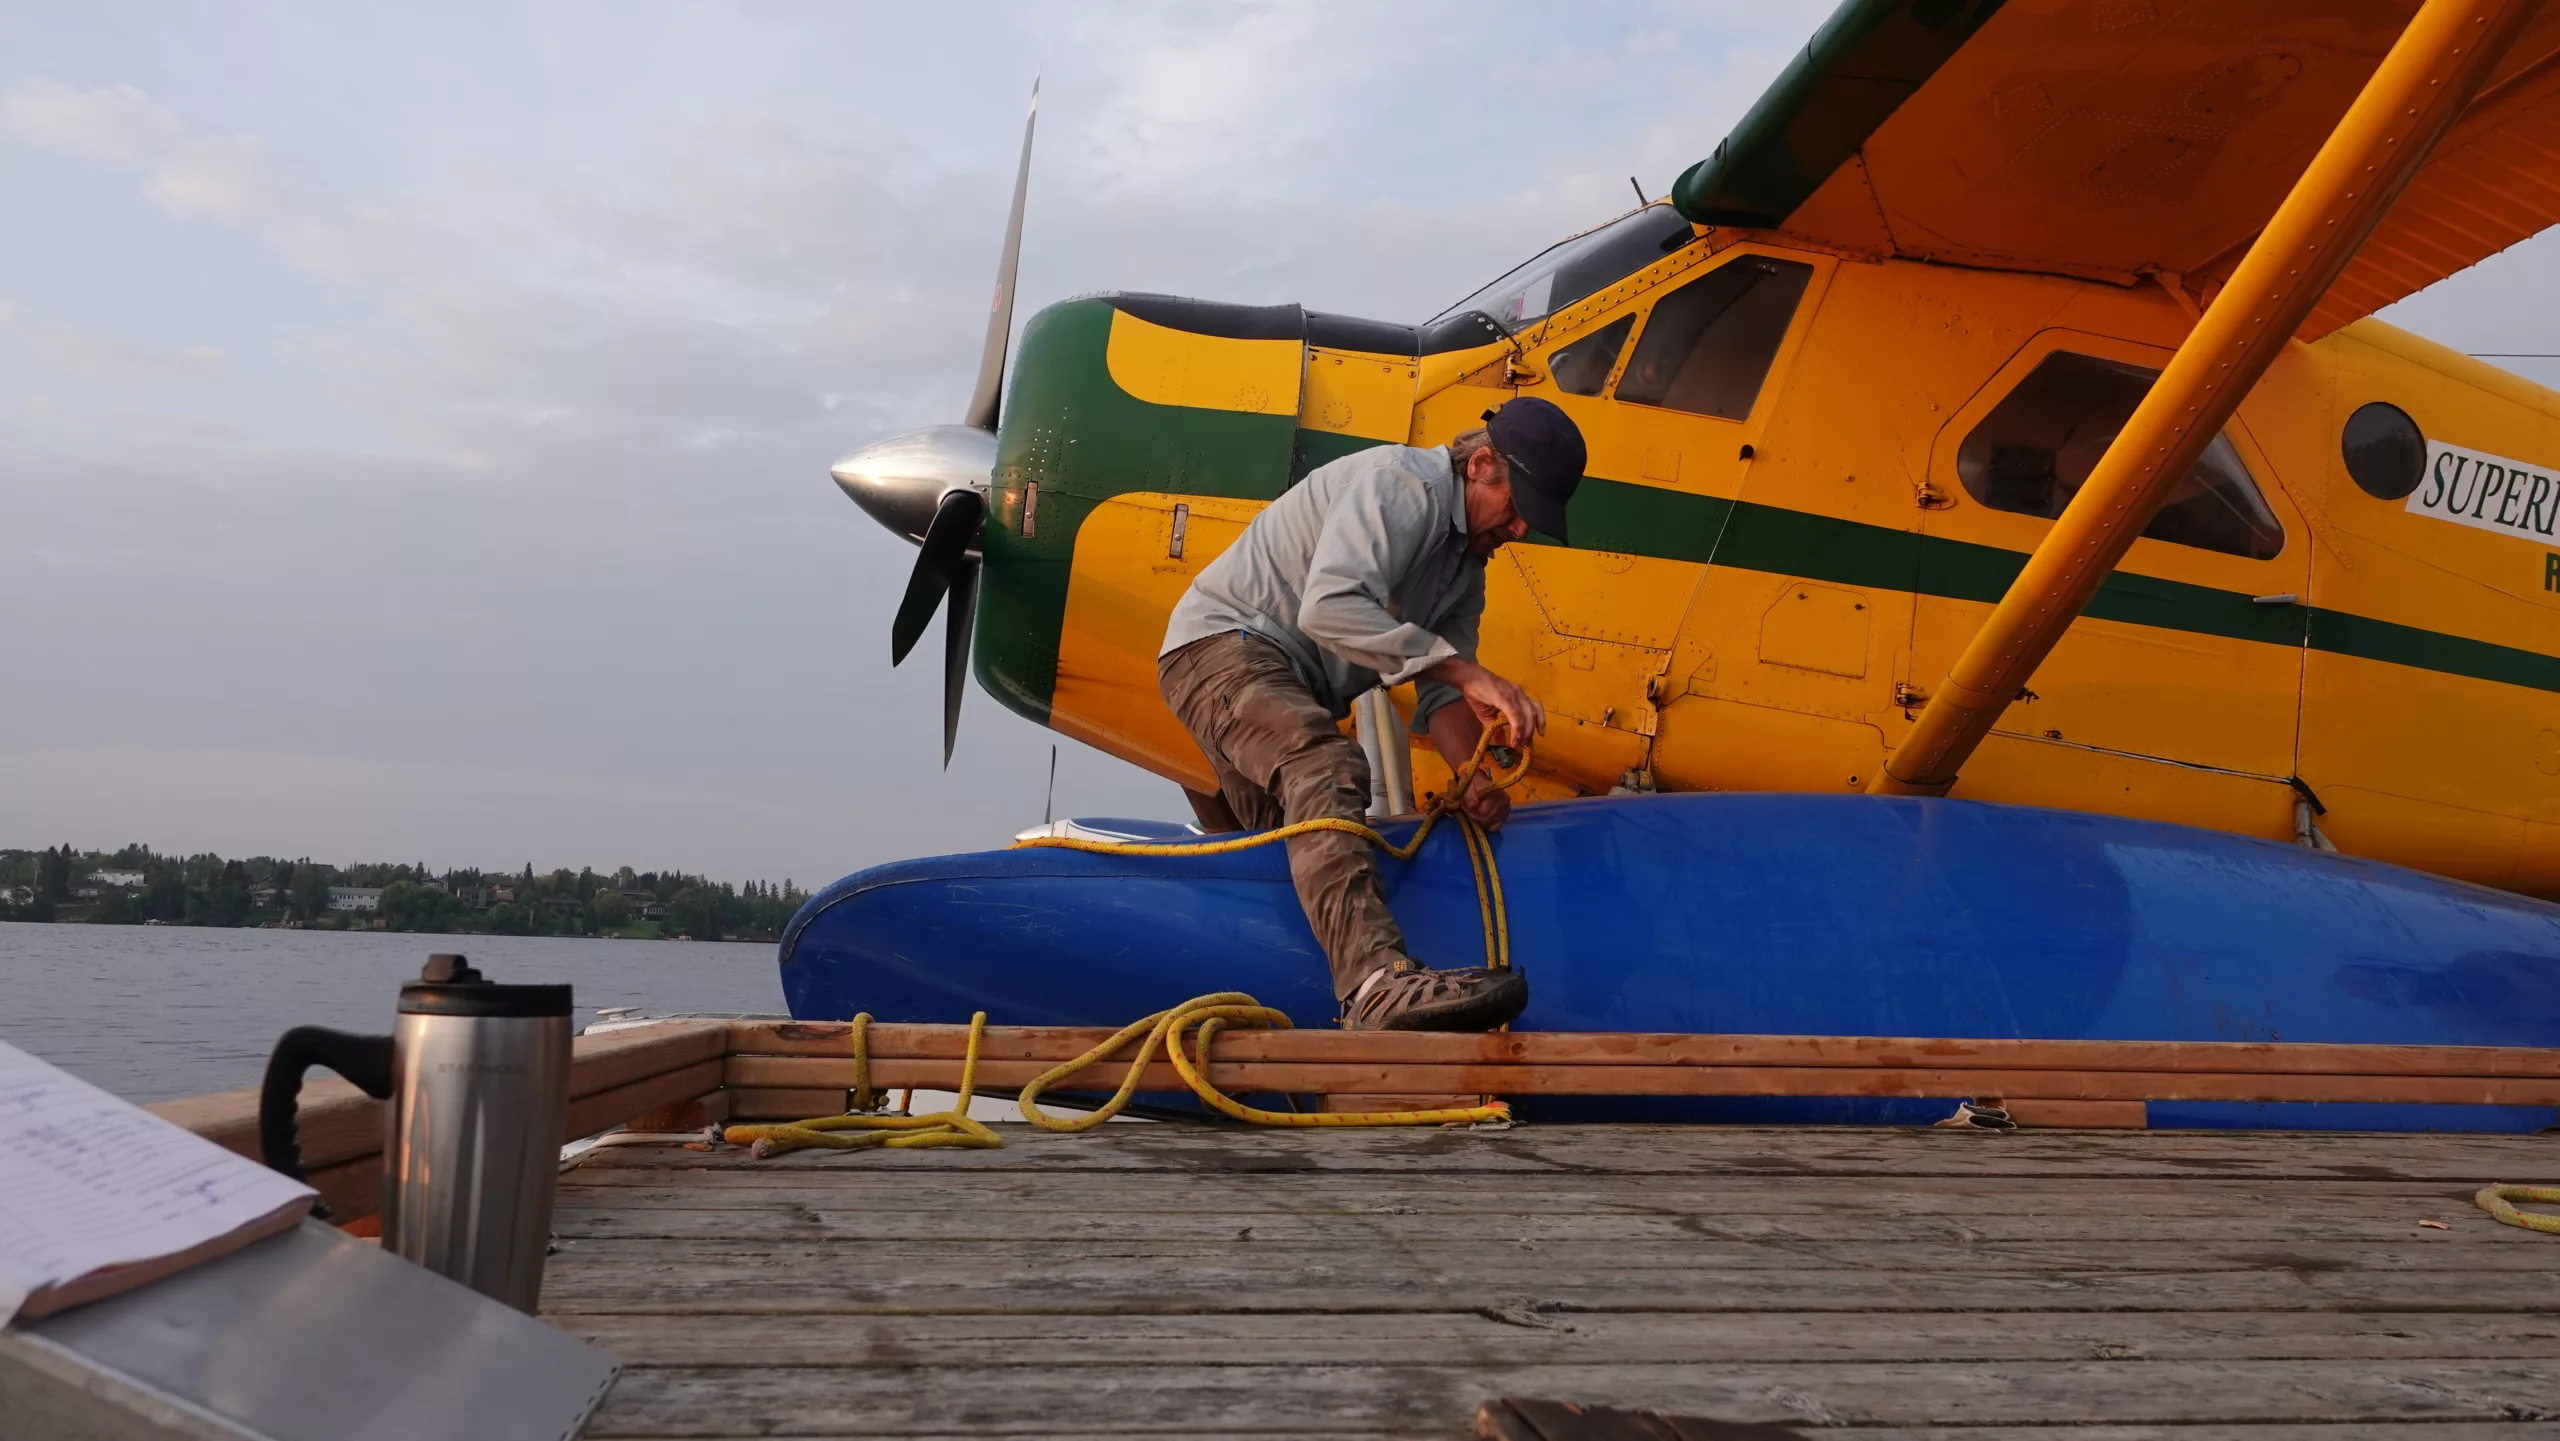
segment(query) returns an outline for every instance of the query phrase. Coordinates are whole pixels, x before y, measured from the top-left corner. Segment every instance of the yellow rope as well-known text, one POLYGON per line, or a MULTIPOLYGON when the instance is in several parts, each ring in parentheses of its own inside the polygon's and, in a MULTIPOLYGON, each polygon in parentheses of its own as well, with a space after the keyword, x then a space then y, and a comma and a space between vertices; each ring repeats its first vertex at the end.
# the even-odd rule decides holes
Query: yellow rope
MULTIPOLYGON (((758 1159, 799 1149, 818 1147, 833 1149, 959 1147, 985 1149, 1002 1148, 1001 1138, 968 1115, 986 1022, 984 1011, 972 1017, 958 1096, 951 1110, 919 1116, 852 1112, 835 1116, 775 1124, 728 1126, 722 1136, 730 1144, 751 1146, 758 1159)), ((866 1038, 867 1012, 855 1029, 857 1060, 857 1099, 869 1091, 866 1038)))
POLYGON ((856 1015, 852 1021, 855 1064, 855 1083, 849 1103, 848 1113, 874 1113, 880 1108, 871 1085, 867 1044, 867 1031, 872 1018, 867 1011, 856 1015))
POLYGON ((1208 1045, 1214 1036, 1229 1024, 1252 1029, 1288 1029, 1291 1023, 1283 1012, 1263 1006, 1243 992, 1207 994, 1131 1023, 1090 1051, 1041 1075, 1019 1093, 1024 1118, 1042 1130, 1061 1133, 1080 1133, 1105 1123, 1125 1107, 1137 1091, 1146 1068, 1160 1047, 1184 1082, 1205 1104, 1235 1119, 1258 1125, 1297 1127, 1440 1125, 1508 1121, 1510 1108, 1499 1100, 1476 1106, 1403 1111, 1298 1113, 1269 1111, 1244 1105, 1206 1079, 1208 1045), (1061 1118, 1039 1110, 1038 1095, 1107 1058, 1140 1036, 1144 1036, 1115 1094, 1100 1107, 1083 1115, 1061 1118))
MULTIPOLYGON (((1045 1073, 1019 1093, 1024 1118, 1044 1130, 1075 1134, 1105 1123, 1128 1105, 1157 1049, 1162 1048, 1179 1076, 1205 1104, 1235 1119, 1259 1125, 1302 1127, 1448 1125, 1509 1120, 1506 1103, 1404 1111, 1303 1113, 1273 1112, 1244 1105, 1206 1079, 1209 1042, 1225 1026, 1285 1030, 1288 1017, 1239 992, 1208 994, 1133 1022, 1087 1053, 1045 1073), (1144 1039, 1117 1091, 1102 1107, 1073 1119, 1050 1116, 1035 1105, 1038 1094, 1095 1065, 1143 1033, 1144 1039)), ((1488 725, 1469 760, 1454 772, 1448 791, 1434 798, 1418 828, 1400 847, 1363 822, 1331 817, 1307 820, 1249 836, 1189 842, 1112 842, 1064 837, 1041 837, 1015 843, 1020 847, 1050 847, 1124 856, 1180 857, 1228 854, 1327 829, 1357 836, 1399 860, 1411 861, 1443 815, 1456 817, 1475 880, 1489 969, 1504 969, 1511 963, 1507 908, 1489 835, 1460 809, 1460 799, 1484 767, 1496 732, 1488 725)), ((874 1114, 867 1041, 868 1012, 854 1017, 855 1085, 847 1114, 786 1123, 729 1126, 722 1135, 730 1144, 751 1144, 758 1159, 803 1148, 940 1147, 1001 1148, 1001 1138, 967 1116, 986 1015, 973 1015, 958 1103, 949 1111, 920 1116, 874 1114)), ((1524 744, 1511 767, 1490 772, 1494 786, 1508 789, 1525 776, 1531 760, 1524 744)))
MULTIPOLYGON (((1506 969, 1510 964, 1507 909, 1489 835, 1460 809, 1460 799, 1484 767, 1498 726, 1508 727, 1498 720, 1484 729, 1469 760, 1454 773, 1447 791, 1433 798, 1414 834, 1400 847, 1366 823, 1337 817, 1313 818, 1251 835, 1183 842, 1121 842, 1063 836, 1042 836, 1016 841, 1015 848, 1059 848, 1106 855, 1165 858, 1212 856, 1235 853, 1319 831, 1333 831, 1356 836, 1400 861, 1411 861, 1443 816, 1455 817, 1467 850, 1476 887, 1488 969, 1506 969)), ((1526 776, 1532 755, 1528 746, 1521 745, 1512 767, 1489 772, 1493 785, 1505 790, 1526 776)))
POLYGON ((2475 1203, 2494 1218, 2506 1224, 2545 1233, 2560 1234, 2560 1216, 2543 1213, 2521 1211, 2509 1202, 2524 1201, 2551 1204, 2560 1202, 2560 1187, 2521 1185, 2500 1183, 2484 1187, 2475 1194, 2475 1203))

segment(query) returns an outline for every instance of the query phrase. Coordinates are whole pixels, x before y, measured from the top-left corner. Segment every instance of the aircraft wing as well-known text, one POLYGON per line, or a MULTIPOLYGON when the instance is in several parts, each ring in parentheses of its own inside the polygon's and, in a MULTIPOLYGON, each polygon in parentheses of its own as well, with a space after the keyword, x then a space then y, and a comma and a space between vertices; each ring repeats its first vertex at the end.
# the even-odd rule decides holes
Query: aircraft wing
MULTIPOLYGON (((1842 251, 2128 282, 2162 272, 2207 295, 2228 276, 2419 6, 2406 0, 1846 0, 1713 154, 1680 177, 1672 199, 1693 223, 1777 230, 1842 251)), ((2546 6, 2299 333, 2313 339, 2560 222, 2560 5, 2546 6)))

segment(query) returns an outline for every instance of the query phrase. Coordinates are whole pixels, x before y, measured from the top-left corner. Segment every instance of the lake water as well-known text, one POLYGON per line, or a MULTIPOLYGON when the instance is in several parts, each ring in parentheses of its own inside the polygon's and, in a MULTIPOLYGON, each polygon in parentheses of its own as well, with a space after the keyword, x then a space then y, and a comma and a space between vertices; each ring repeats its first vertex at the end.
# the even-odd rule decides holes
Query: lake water
POLYGON ((727 944, 342 932, 0 923, 0 1038, 138 1103, 257 1085, 275 1038, 293 1025, 313 1024, 366 1033, 388 1033, 395 1017, 398 985, 415 976, 431 951, 459 951, 493 981, 572 984, 580 1026, 604 1006, 641 1006, 654 1015, 687 1012, 783 1012, 775 949, 771 944, 727 944))

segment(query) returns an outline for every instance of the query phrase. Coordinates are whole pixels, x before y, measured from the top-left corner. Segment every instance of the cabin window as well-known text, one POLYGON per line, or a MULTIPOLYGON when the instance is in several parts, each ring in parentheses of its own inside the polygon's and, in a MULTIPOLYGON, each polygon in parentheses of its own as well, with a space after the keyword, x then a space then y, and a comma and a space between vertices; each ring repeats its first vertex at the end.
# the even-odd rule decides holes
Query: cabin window
POLYGON ((1586 335, 1554 353, 1551 366, 1556 386, 1567 393, 1584 396, 1597 395, 1605 383, 1634 325, 1635 317, 1629 314, 1596 331, 1586 335))
POLYGON ((1655 304, 1615 394, 1619 400, 1740 421, 1749 415, 1812 274, 1810 265, 1745 255, 1668 294, 1655 304))
MULTIPOLYGON (((1964 438, 1956 457, 1961 483, 1976 500, 1994 509, 2048 518, 2059 517, 2156 380, 2158 370, 2071 352, 2055 352, 2047 357, 1964 438)), ((2255 559, 2274 558, 2284 546, 2284 533, 2226 434, 2217 435, 2142 534, 2148 538, 2255 559)))

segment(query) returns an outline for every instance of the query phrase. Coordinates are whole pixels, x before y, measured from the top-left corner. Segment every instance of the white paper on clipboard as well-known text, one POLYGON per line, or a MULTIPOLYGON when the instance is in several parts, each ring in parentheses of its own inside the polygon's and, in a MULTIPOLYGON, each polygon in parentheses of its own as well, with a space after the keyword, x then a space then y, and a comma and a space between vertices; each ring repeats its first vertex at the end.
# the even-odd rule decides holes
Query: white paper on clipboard
POLYGON ((14 1046, 0 1041, 0 1322, 104 1296, 206 1259, 294 1223, 307 1211, 315 1191, 157 1117, 14 1046))

